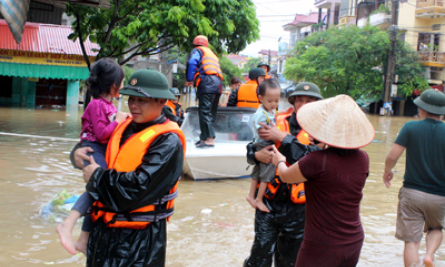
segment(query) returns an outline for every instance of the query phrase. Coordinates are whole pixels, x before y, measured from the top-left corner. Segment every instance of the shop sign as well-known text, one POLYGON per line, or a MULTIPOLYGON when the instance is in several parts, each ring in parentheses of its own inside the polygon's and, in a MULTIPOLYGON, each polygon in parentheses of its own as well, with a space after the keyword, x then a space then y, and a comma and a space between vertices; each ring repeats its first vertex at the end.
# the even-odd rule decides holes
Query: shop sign
MULTIPOLYGON (((6 50, 0 49, 0 62, 18 63, 25 64, 51 65, 65 66, 78 67, 88 67, 82 55, 72 55, 60 54, 44 53, 36 52, 22 51, 6 50)), ((94 62, 94 58, 90 57, 90 62, 94 62)))

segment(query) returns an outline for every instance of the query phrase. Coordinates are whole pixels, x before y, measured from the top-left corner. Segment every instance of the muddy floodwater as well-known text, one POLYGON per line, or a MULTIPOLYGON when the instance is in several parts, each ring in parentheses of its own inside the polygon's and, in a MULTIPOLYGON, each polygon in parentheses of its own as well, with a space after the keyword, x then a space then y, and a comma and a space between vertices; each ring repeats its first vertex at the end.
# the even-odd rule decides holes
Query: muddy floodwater
MULTIPOLYGON (((61 246, 55 230, 58 223, 41 217, 39 213, 41 207, 49 202, 55 194, 64 190, 77 194, 83 192, 85 184, 79 171, 73 169, 68 159, 69 153, 79 137, 82 108, 62 109, 55 107, 36 109, 1 107, 0 113, 0 266, 44 266, 49 265, 70 266, 85 266, 85 258, 82 254, 74 255, 68 254, 61 246)), ((250 184, 250 179, 238 179, 194 182, 183 178, 179 186, 179 196, 175 204, 175 214, 168 225, 167 266, 177 267, 184 266, 242 266, 244 259, 248 256, 254 235, 254 211, 245 200, 250 184)), ((369 116, 376 130, 375 141, 365 148, 370 158, 370 172, 364 191, 364 197, 361 204, 361 214, 366 236, 358 266, 403 266, 403 243, 394 238, 398 190, 402 184, 405 158, 403 154, 396 167, 395 179, 390 189, 386 189, 382 181, 385 157, 403 124, 414 118, 369 116)), ((445 245, 436 254, 436 266, 445 266, 445 245)), ((184 106, 194 105, 195 96, 183 95, 181 100, 184 106)), ((115 102, 123 111, 127 111, 125 97, 120 103, 115 102)), ((74 234, 77 238, 80 231, 80 223, 77 223, 74 234)), ((422 258, 425 250, 424 239, 421 246, 422 258)), ((283 99, 281 107, 287 107, 283 99)))

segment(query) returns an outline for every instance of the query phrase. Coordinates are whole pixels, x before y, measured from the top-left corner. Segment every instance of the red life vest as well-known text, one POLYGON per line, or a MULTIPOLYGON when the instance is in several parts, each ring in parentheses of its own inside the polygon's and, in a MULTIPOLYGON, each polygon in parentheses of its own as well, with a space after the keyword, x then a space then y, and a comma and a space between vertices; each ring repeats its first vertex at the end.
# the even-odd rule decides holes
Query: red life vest
MULTIPOLYGON (((306 201, 304 183, 300 183, 296 184, 287 184, 290 193, 291 201, 296 204, 304 204, 306 201)), ((279 174, 277 170, 275 179, 268 183, 264 196, 270 200, 274 199, 282 182, 278 178, 279 174)), ((290 132, 289 122, 288 124, 287 118, 291 116, 291 114, 281 114, 283 115, 278 115, 277 120, 277 127, 283 132, 290 132)), ((309 144, 308 135, 302 129, 297 136, 297 138, 300 143, 309 144)), ((277 141, 276 145, 277 149, 280 147, 281 143, 277 141)), ((289 166, 287 162, 285 163, 289 166)))
POLYGON ((200 64, 201 66, 197 70, 194 77, 195 85, 195 87, 198 87, 201 81, 201 76, 202 74, 219 76, 218 77, 222 80, 223 80, 223 75, 220 67, 218 58, 208 47, 202 46, 197 46, 196 49, 199 49, 202 53, 201 61, 200 64))
POLYGON ((246 107, 258 109, 260 102, 257 95, 257 89, 258 85, 256 81, 254 80, 250 80, 246 82, 247 83, 241 85, 238 90, 237 97, 237 107, 246 107))
MULTIPOLYGON (((127 126, 131 123, 132 119, 128 119, 117 126, 110 138, 106 153, 106 161, 109 169, 114 169, 119 172, 127 172, 134 171, 142 162, 143 157, 153 141, 159 136, 166 133, 173 133, 177 134, 181 141, 185 155, 186 147, 186 141, 184 135, 176 123, 168 121, 165 123, 151 126, 140 132, 133 135, 120 147, 119 147, 122 136, 127 126)), ((113 212, 106 208, 100 201, 96 201, 93 205, 93 210, 91 215, 94 222, 101 218, 107 225, 107 227, 116 228, 145 229, 151 222, 168 219, 173 213, 174 200, 178 194, 177 191, 178 182, 168 191, 170 192, 155 203, 134 210, 124 214, 113 212), (165 210, 156 209, 156 206, 166 204, 165 210)))

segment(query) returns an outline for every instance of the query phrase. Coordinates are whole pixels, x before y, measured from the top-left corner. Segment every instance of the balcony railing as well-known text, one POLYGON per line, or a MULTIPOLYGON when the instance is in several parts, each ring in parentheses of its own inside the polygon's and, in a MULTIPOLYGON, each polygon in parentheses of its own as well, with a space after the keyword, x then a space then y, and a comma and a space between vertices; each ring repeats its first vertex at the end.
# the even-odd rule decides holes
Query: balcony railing
POLYGON ((417 8, 433 7, 437 6, 442 7, 444 6, 445 0, 417 0, 417 5, 416 3, 417 8))
POLYGON ((340 16, 338 26, 353 24, 355 24, 356 16, 349 15, 345 15, 341 17, 340 16))
POLYGON ((379 27, 381 29, 387 29, 391 24, 391 15, 389 15, 385 13, 378 13, 376 14, 370 15, 369 20, 370 25, 379 27))
POLYGON ((445 53, 443 52, 438 52, 427 51, 423 52, 418 52, 419 54, 419 59, 423 64, 427 66, 442 67, 442 68, 445 67, 445 53))
POLYGON ((445 0, 417 0, 416 5, 416 15, 417 17, 426 18, 432 18, 436 17, 445 16, 445 0))

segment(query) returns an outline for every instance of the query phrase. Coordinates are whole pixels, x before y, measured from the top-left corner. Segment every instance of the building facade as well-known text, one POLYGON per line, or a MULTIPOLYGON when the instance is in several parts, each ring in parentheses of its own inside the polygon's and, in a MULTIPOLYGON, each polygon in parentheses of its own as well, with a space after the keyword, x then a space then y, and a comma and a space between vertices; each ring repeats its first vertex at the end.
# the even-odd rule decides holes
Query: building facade
MULTIPOLYGON (((317 12, 312 12, 306 15, 300 14, 296 14, 296 15, 293 21, 283 26, 283 29, 289 33, 289 43, 280 43, 279 47, 277 65, 277 74, 281 76, 284 72, 287 58, 291 55, 293 50, 298 42, 303 40, 314 30, 312 26, 318 23, 319 15, 321 15, 317 12)), ((325 17, 327 13, 320 14, 325 17)))
MULTIPOLYGON (((79 80, 85 80, 89 75, 89 71, 78 41, 74 42, 67 38, 73 32, 71 26, 52 25, 27 22, 25 28, 20 46, 16 43, 5 21, 0 19, 0 65, 0 83, 2 87, 0 91, 0 105, 9 106, 37 107, 46 106, 77 106, 79 99, 79 80)), ((86 40, 84 44, 90 62, 94 62, 96 54, 95 49, 99 49, 98 45, 86 40)))

